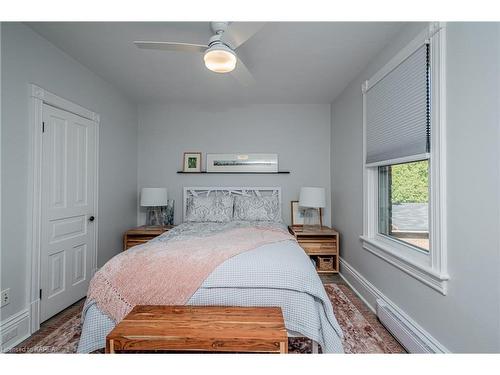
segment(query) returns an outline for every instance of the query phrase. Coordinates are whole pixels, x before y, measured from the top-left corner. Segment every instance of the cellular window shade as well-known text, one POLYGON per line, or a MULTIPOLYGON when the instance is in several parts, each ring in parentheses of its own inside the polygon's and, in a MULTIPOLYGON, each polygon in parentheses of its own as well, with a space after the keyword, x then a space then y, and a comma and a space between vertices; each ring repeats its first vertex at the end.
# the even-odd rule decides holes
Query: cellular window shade
POLYGON ((409 161, 423 159, 428 157, 430 141, 430 94, 429 47, 426 43, 371 87, 369 87, 365 97, 366 111, 366 165, 378 165, 391 164, 395 161, 400 160, 409 161))

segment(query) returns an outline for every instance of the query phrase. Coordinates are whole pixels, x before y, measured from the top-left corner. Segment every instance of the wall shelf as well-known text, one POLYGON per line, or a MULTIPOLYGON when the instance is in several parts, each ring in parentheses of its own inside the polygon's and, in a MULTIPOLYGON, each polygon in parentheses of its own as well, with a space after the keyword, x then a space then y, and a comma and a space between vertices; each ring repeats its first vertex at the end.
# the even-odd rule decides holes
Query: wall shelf
POLYGON ((267 174, 290 174, 290 171, 266 172, 209 172, 205 171, 197 172, 191 172, 177 171, 178 174, 267 174))

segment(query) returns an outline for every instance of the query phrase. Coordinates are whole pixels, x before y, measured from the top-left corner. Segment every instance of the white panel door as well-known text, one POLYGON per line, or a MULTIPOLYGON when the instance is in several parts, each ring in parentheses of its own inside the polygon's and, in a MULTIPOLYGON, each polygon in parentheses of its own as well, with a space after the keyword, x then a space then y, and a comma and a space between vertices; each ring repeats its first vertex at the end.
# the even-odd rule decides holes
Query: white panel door
POLYGON ((41 311, 40 322, 44 321, 85 296, 88 288, 91 276, 95 244, 95 235, 94 206, 96 195, 95 186, 96 172, 95 168, 96 154, 96 124, 89 120, 68 112, 44 104, 43 109, 44 130, 42 137, 43 158, 42 163, 42 189, 41 210, 42 214, 41 237, 41 311))

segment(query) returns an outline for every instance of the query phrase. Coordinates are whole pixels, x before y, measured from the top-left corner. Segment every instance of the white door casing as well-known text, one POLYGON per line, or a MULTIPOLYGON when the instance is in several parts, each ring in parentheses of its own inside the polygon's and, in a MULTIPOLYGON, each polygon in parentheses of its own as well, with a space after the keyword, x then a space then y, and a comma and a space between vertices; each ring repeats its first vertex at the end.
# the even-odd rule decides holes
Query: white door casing
POLYGON ((97 127, 95 122, 72 113, 43 103, 43 116, 41 185, 41 214, 40 285, 41 289, 40 322, 44 321, 85 296, 87 291, 93 268, 92 262, 95 249, 95 212, 96 146, 96 135, 97 127))
POLYGON ((29 121, 30 127, 29 138, 30 146, 28 150, 29 154, 29 166, 27 204, 28 211, 26 215, 29 219, 27 225, 27 251, 29 255, 27 259, 27 269, 31 269, 27 276, 28 313, 30 322, 29 333, 32 334, 40 329, 40 312, 41 268, 40 264, 41 250, 41 227, 42 217, 41 213, 42 187, 42 138, 43 108, 45 104, 61 109, 92 121, 96 128, 94 141, 96 146, 94 160, 95 180, 93 189, 94 193, 94 213, 95 218, 94 225, 94 252, 87 253, 91 260, 92 270, 90 277, 97 271, 98 235, 98 227, 99 219, 98 210, 99 142, 100 115, 78 104, 61 97, 31 82, 28 86, 29 108, 29 121))

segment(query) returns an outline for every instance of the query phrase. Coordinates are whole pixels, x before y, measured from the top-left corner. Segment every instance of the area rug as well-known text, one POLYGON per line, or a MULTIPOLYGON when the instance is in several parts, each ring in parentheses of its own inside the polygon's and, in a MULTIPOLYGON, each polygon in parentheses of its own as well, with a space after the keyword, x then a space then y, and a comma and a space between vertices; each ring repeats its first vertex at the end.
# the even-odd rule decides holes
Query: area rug
MULTIPOLYGON (((325 289, 332 303, 336 317, 344 333, 343 347, 346 353, 406 353, 400 345, 380 323, 377 318, 347 286, 340 284, 325 284, 325 289)), ((40 331, 16 347, 12 349, 10 353, 75 353, 81 332, 81 312, 83 305, 83 299, 62 312, 42 325, 40 331)), ((311 340, 304 338, 289 338, 289 353, 311 353, 312 349, 311 340)))

